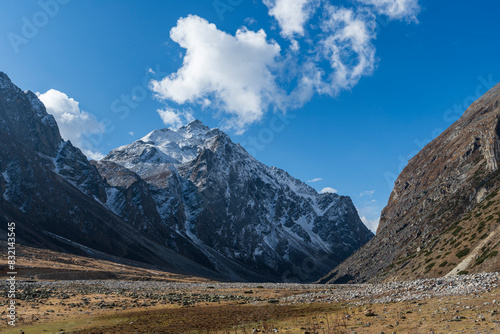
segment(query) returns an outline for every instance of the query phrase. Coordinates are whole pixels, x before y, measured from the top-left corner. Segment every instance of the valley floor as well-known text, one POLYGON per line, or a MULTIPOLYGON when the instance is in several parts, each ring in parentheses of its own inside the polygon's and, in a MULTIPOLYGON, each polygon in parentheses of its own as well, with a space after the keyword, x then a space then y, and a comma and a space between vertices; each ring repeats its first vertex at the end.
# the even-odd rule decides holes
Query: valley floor
MULTIPOLYGON (((19 322, 15 328, 7 325, 7 299, 4 293, 0 298, 2 321, 0 328, 1 333, 162 333, 301 333, 450 333, 455 331, 465 333, 500 333, 500 273, 467 275, 434 279, 371 285, 339 285, 218 283, 214 282, 198 283, 186 282, 102 280, 30 281, 18 282, 17 309, 19 322)), ((0 290, 7 291, 7 283, 3 279, 0 290)))

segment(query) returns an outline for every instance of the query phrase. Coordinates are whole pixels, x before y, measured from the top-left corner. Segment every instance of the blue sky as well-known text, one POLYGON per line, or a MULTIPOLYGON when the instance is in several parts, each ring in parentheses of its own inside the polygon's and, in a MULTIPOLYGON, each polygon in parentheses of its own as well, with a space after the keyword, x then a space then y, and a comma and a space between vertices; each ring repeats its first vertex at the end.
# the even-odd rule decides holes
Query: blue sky
POLYGON ((471 102, 500 80, 499 1, 352 0, 348 1, 299 0, 141 1, 79 1, 57 0, 25 1, 3 0, 0 4, 0 68, 21 88, 39 92, 49 111, 56 114, 64 139, 71 139, 90 156, 97 156, 138 139, 154 129, 178 126, 196 117, 211 127, 221 127, 261 161, 283 169, 321 191, 328 187, 352 198, 370 228, 374 229, 381 210, 387 203, 395 178, 408 159, 453 122, 471 102))

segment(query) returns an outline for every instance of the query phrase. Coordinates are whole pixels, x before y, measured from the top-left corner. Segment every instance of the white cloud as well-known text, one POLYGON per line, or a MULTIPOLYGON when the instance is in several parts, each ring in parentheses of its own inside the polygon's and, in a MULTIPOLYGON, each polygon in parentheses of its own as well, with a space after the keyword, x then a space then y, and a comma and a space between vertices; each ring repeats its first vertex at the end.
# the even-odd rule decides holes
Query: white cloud
POLYGON ((278 21, 281 31, 282 36, 289 38, 295 35, 304 36, 305 31, 303 27, 313 14, 317 5, 317 1, 311 0, 263 0, 264 4, 269 8, 269 15, 274 17, 278 21))
POLYGON ((275 100, 280 94, 275 82, 275 78, 270 69, 275 65, 276 59, 280 54, 280 46, 275 42, 268 42, 266 33, 262 30, 255 32, 243 28, 238 30, 234 37, 218 29, 215 25, 197 16, 192 15, 179 19, 176 27, 172 28, 170 35, 171 39, 186 50, 182 67, 176 72, 164 78, 160 81, 152 80, 151 85, 152 89, 160 98, 182 104, 188 102, 206 105, 205 99, 209 99, 216 103, 220 110, 231 115, 229 125, 242 132, 247 125, 260 120, 271 102, 275 100))
POLYGON ((336 193, 339 191, 335 189, 330 187, 327 187, 323 188, 320 192, 321 194, 328 193, 336 193))
POLYGON ((417 0, 356 0, 363 4, 372 6, 378 13, 389 16, 392 19, 406 19, 412 21, 417 21, 416 17, 420 10, 420 7, 417 0))
POLYGON ((105 156, 105 155, 95 150, 91 149, 82 149, 82 151, 88 159, 93 160, 100 160, 104 158, 105 156))
POLYGON ((170 109, 160 109, 156 111, 159 113, 159 114, 164 124, 168 126, 170 125, 174 128, 178 128, 183 125, 179 115, 172 110, 170 109))
POLYGON ((255 18, 251 17, 247 17, 244 21, 247 25, 252 25, 257 23, 257 20, 255 18))
POLYGON ((167 108, 157 110, 157 111, 161 118, 164 124, 170 127, 175 129, 179 128, 183 125, 188 123, 194 120, 191 112, 187 111, 182 112, 171 108, 165 107, 167 108))
POLYGON ((87 112, 80 109, 79 103, 65 94, 54 89, 50 89, 45 93, 36 93, 38 97, 44 104, 48 112, 54 116, 57 122, 62 138, 71 141, 73 145, 78 146, 88 158, 97 160, 101 159, 105 156, 96 150, 94 146, 89 142, 89 137, 96 138, 100 138, 99 134, 105 133, 105 126, 96 119, 95 115, 87 112))
POLYGON ((381 217, 374 219, 371 220, 367 219, 364 215, 363 217, 362 215, 361 220, 372 232, 376 233, 379 224, 380 218, 381 217))
POLYGON ((365 196, 369 196, 371 198, 372 196, 375 192, 375 190, 367 190, 365 191, 360 193, 359 196, 361 197, 365 196))
POLYGON ((315 178, 310 180, 306 181, 309 183, 311 183, 318 182, 324 179, 320 178, 315 178))
MULTIPOLYGON (((152 80, 150 86, 158 98, 182 105, 187 104, 195 105, 204 110, 209 109, 222 121, 222 128, 233 128, 241 135, 250 124, 260 121, 268 110, 285 111, 301 107, 316 94, 335 96, 344 90, 351 90, 363 76, 372 75, 377 63, 375 42, 376 36, 376 13, 382 13, 392 19, 416 20, 419 9, 418 0, 355 0, 350 8, 334 6, 327 1, 315 0, 262 0, 269 10, 269 14, 276 19, 280 29, 278 37, 284 42, 285 48, 281 48, 278 42, 268 37, 264 30, 250 31, 244 27, 236 31, 235 35, 228 34, 202 18, 192 15, 180 19, 170 32, 171 39, 186 51, 179 56, 184 60, 182 66, 175 72, 159 80, 152 80)), ((174 113, 166 113, 167 124, 179 124, 174 113)), ((257 24, 252 19, 246 19, 246 25, 257 24)))
MULTIPOLYGON (((375 233, 377 229, 379 222, 382 208, 376 200, 372 199, 359 204, 362 206, 357 206, 356 208, 360 217, 363 222, 369 229, 375 233)), ((367 192, 370 193, 371 191, 367 192)))
POLYGON ((129 134, 130 136, 134 136, 134 132, 130 131, 129 134))
POLYGON ((296 52, 300 50, 300 46, 297 40, 293 39, 291 41, 290 48, 291 50, 296 52))
POLYGON ((376 60, 375 55, 376 50, 372 42, 375 37, 375 30, 376 24, 374 15, 370 12, 365 10, 360 10, 356 11, 349 9, 327 5, 328 19, 322 22, 322 29, 327 35, 320 43, 324 57, 329 60, 332 69, 331 73, 319 87, 319 92, 334 95, 338 94, 341 89, 349 89, 356 85, 362 76, 370 75, 374 69, 376 60))

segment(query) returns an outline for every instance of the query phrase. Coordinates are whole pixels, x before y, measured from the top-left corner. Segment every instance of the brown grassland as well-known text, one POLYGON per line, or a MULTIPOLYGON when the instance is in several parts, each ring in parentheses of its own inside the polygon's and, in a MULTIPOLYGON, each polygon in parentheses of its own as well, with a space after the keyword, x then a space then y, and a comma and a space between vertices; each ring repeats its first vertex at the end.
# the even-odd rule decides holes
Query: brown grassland
MULTIPOLYGON (((295 289, 254 285, 235 287, 179 274, 172 274, 145 268, 141 268, 21 246, 18 254, 19 278, 20 288, 33 286, 33 297, 17 299, 17 325, 13 327, 7 324, 7 293, 0 294, 1 333, 193 333, 277 333, 378 333, 450 333, 456 331, 466 333, 500 333, 500 317, 499 290, 468 296, 436 297, 408 302, 374 303, 365 300, 363 305, 355 300, 334 303, 314 302, 287 303, 279 298, 294 296, 326 289, 315 285, 295 289), (155 282, 191 283, 181 289, 140 294, 111 292, 107 290, 83 290, 73 283, 75 278, 85 278, 119 285, 128 282, 135 284, 155 282), (38 285, 38 281, 48 282, 66 280, 67 284, 54 287, 38 285)), ((0 264, 5 268, 6 260, 2 258, 0 264)), ((334 289, 345 289, 339 285, 334 289)))
MULTIPOLYGON (((273 298, 257 304, 248 304, 240 302, 202 303, 189 306, 167 305, 150 305, 131 310, 125 310, 121 308, 99 309, 92 303, 77 310, 65 306, 76 302, 82 298, 76 295, 64 301, 53 299, 42 305, 28 302, 18 305, 20 323, 12 329, 4 320, 0 326, 2 333, 165 333, 251 333, 259 331, 263 333, 382 333, 449 333, 454 331, 494 333, 500 332, 498 305, 491 302, 499 296, 499 290, 472 298, 456 297, 433 298, 422 301, 378 304, 370 304, 359 306, 348 303, 329 304, 319 303, 287 305, 268 303, 281 295, 289 295, 288 291, 275 291, 261 291, 261 297, 269 296, 273 298)), ((121 304, 116 296, 102 295, 87 296, 86 298, 112 303, 121 304)), ((2 298, 1 304, 5 307, 5 298, 2 298)))

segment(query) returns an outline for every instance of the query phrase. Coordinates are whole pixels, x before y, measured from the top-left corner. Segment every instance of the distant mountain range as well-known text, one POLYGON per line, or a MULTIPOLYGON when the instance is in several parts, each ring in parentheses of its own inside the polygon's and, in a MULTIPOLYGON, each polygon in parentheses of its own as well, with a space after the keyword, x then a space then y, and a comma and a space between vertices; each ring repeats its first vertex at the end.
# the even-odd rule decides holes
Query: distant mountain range
POLYGON ((333 283, 351 283, 388 281, 482 272, 500 272, 500 171, 500 84, 497 84, 467 109, 462 117, 411 159, 397 179, 388 204, 383 211, 376 236, 362 248, 319 281, 333 283))
POLYGON ((282 170, 261 164, 219 129, 210 129, 197 120, 175 131, 167 129, 156 130, 134 143, 112 150, 103 160, 89 162, 79 149, 61 138, 56 122, 33 92, 23 92, 10 81, 6 74, 0 72, 0 216, 1 230, 5 231, 7 221, 16 221, 21 241, 30 245, 102 258, 113 256, 145 263, 177 272, 225 280, 252 281, 313 281, 323 276, 371 239, 373 235, 362 223, 350 198, 330 193, 321 194, 282 170))

